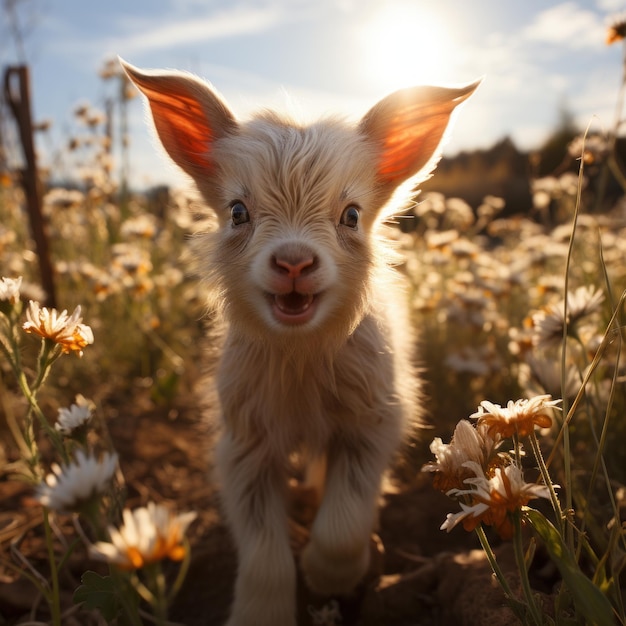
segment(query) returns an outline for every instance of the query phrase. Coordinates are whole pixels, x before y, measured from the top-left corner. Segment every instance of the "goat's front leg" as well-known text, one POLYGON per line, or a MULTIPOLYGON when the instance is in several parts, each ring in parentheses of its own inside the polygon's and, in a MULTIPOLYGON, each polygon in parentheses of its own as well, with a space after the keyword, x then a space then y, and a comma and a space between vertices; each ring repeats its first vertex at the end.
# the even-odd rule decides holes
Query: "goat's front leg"
POLYGON ((240 443, 227 434, 220 441, 217 452, 217 463, 222 483, 224 507, 237 545, 239 562, 233 607, 227 626, 296 626, 296 573, 294 560, 290 547, 285 499, 286 482, 280 464, 270 457, 263 446, 257 447, 240 443))
POLYGON ((376 442, 362 438, 343 440, 333 442, 328 459, 328 471, 324 497, 311 530, 310 540, 301 557, 301 566, 308 585, 315 592, 326 595, 343 594, 352 591, 366 573, 369 565, 371 532, 374 526, 381 476, 389 460, 388 445, 377 446, 376 442))

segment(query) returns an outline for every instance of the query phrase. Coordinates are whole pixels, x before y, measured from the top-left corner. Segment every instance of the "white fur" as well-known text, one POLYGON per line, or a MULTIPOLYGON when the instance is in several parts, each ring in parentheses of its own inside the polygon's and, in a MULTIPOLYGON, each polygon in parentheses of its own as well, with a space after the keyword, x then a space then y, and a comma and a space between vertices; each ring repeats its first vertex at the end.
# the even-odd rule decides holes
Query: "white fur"
POLYGON ((410 359, 413 343, 405 299, 382 222, 394 209, 388 203, 398 188, 428 175, 453 108, 470 95, 476 85, 457 89, 419 88, 394 93, 373 108, 356 127, 330 118, 306 127, 267 112, 246 123, 238 122, 212 89, 193 76, 175 72, 146 72, 124 65, 130 77, 148 98, 159 137, 170 156, 191 176, 218 219, 219 229, 198 241, 206 274, 227 326, 216 378, 224 431, 216 453, 225 511, 238 548, 239 566, 230 626, 296 626, 296 569, 288 534, 287 482, 294 453, 302 453, 324 466, 321 503, 299 563, 310 589, 323 594, 346 593, 354 589, 369 568, 369 538, 374 526, 380 481, 409 424, 418 419, 418 384, 410 359), (250 221, 233 224, 230 207, 237 200, 246 206, 250 221), (345 213, 353 205, 359 211, 357 228, 345 213))

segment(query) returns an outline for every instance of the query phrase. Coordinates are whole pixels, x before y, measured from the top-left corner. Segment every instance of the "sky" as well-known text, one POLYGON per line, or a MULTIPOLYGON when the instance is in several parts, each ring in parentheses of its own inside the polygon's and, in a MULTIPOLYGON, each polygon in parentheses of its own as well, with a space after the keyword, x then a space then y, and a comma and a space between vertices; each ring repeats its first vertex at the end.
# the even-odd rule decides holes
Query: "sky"
MULTIPOLYGON (((238 117, 245 118, 262 107, 295 109, 307 118, 337 113, 355 121, 380 99, 398 88, 421 84, 456 85, 484 77, 482 85, 459 114, 443 154, 452 155, 464 150, 484 149, 508 135, 524 151, 538 147, 562 119, 563 110, 572 114, 579 127, 605 131, 614 124, 616 103, 622 76, 622 44, 605 45, 607 23, 626 9, 626 0, 472 0, 150 0, 90 2, 83 0, 2 0, 0 18, 0 66, 26 62, 30 67, 34 119, 52 121, 52 128, 37 140, 41 160, 52 166, 77 125, 73 112, 80 103, 104 110, 104 101, 116 93, 117 83, 100 79, 99 72, 107 60, 120 56, 140 68, 184 68, 212 82, 238 117)), ((128 103, 131 179, 134 186, 145 187, 162 183, 179 184, 184 180, 155 144, 140 97, 128 103)))

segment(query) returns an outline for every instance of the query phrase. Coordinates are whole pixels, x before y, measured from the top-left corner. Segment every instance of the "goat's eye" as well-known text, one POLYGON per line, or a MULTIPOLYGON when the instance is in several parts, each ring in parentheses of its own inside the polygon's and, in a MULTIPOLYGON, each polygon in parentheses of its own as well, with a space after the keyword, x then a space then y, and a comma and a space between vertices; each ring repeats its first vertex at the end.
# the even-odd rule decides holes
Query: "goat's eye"
POLYGON ((344 210, 341 217, 340 222, 341 224, 353 229, 356 229, 358 224, 360 214, 359 209, 356 205, 348 205, 344 210))
POLYGON ((240 225, 246 223, 250 221, 250 218, 248 210, 243 202, 239 201, 236 201, 231 204, 231 221, 234 226, 240 225))

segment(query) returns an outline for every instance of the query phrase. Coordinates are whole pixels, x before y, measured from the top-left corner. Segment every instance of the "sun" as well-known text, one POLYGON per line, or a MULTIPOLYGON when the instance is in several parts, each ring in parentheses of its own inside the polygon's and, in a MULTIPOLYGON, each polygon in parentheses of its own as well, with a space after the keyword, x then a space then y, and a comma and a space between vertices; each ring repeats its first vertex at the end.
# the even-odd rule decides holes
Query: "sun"
POLYGON ((415 2, 381 2, 379 8, 373 12, 361 26, 358 32, 364 78, 381 88, 393 89, 422 84, 440 84, 454 81, 453 73, 456 48, 448 26, 433 11, 417 6, 415 2))

